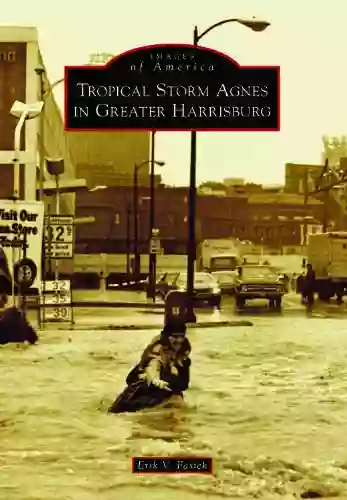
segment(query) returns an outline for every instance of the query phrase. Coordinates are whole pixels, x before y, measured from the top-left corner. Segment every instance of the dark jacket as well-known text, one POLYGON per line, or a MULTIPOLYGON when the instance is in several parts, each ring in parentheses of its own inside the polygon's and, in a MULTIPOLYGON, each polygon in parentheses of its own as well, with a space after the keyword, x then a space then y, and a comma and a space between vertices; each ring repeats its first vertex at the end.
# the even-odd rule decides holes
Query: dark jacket
POLYGON ((0 313, 0 344, 17 343, 28 341, 31 344, 35 344, 38 340, 37 334, 28 322, 22 311, 14 307, 10 307, 0 313))
POLYGON ((152 341, 145 349, 138 364, 131 370, 126 379, 126 383, 130 385, 144 379, 147 368, 152 361, 158 364, 158 378, 167 382, 173 393, 178 393, 184 391, 188 388, 190 380, 190 367, 191 361, 189 357, 191 351, 191 347, 187 338, 181 348, 177 353, 170 349, 169 345, 161 336, 157 336, 152 341))

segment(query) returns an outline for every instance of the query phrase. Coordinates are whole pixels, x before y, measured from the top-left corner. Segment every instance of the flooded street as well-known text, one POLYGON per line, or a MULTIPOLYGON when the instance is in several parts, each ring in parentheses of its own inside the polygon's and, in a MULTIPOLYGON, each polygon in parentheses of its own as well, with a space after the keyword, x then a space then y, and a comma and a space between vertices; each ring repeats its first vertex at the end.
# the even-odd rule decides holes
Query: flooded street
POLYGON ((1 398, 0 427, 0 497, 9 500, 110 500, 128 498, 177 500, 184 495, 185 500, 224 498, 290 498, 311 497, 347 496, 347 328, 343 319, 307 318, 303 315, 275 317, 264 314, 252 317, 253 327, 198 329, 189 331, 193 348, 191 388, 186 393, 186 408, 159 409, 128 415, 107 414, 101 410, 123 389, 125 375, 138 359, 144 346, 157 332, 151 331, 44 332, 39 345, 30 348, 7 346, 0 348, 1 398), (137 476, 131 474, 131 457, 145 455, 185 455, 212 456, 214 461, 214 476, 137 476))

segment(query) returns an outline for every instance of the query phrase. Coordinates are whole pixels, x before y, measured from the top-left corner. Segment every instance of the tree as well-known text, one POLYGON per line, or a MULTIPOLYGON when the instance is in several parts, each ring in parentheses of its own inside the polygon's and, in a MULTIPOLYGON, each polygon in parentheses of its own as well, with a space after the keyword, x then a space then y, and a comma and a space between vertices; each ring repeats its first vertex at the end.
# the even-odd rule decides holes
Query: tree
POLYGON ((217 191, 223 190, 226 191, 226 187, 223 182, 210 181, 206 181, 201 184, 200 184, 199 188, 207 188, 212 190, 217 191))

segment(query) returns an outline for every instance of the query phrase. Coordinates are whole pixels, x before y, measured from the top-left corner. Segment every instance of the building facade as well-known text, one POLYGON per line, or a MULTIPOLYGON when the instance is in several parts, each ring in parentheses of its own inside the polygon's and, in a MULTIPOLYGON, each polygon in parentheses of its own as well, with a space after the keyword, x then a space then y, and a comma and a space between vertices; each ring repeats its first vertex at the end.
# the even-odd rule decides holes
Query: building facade
MULTIPOLYGON (((199 194, 197 198, 197 214, 196 231, 198 239, 234 237, 275 248, 286 246, 297 246, 302 244, 302 234, 305 218, 309 217, 312 224, 320 224, 323 216, 323 204, 317 200, 310 200, 305 206, 301 195, 273 194, 271 198, 267 192, 263 194, 226 196, 220 197, 199 194)), ((91 215, 95 217, 95 223, 77 228, 76 253, 123 253, 132 249, 134 218, 133 188, 122 187, 77 194, 77 216, 85 217, 91 215)), ((187 244, 188 198, 188 188, 175 188, 159 187, 156 191, 156 226, 160 231, 161 240, 165 253, 185 253, 187 244)), ((142 253, 148 253, 150 195, 149 188, 142 187, 138 194, 138 241, 142 253)))
MULTIPOLYGON (((7 27, 0 27, 0 76, 1 88, 0 111, 0 165, 1 171, 0 198, 8 198, 12 196, 14 173, 13 165, 14 133, 18 118, 13 117, 10 113, 10 109, 16 100, 29 104, 44 100, 43 112, 36 118, 27 120, 22 128, 20 159, 20 195, 22 199, 33 200, 37 199, 37 191, 40 172, 40 165, 39 156, 54 158, 64 158, 65 168, 64 177, 75 178, 74 168, 66 141, 61 113, 52 93, 48 91, 50 87, 46 74, 44 63, 39 49, 37 28, 28 27, 7 27), (38 68, 42 70, 43 96, 41 92, 41 78, 37 72, 38 68)), ((62 197, 61 209, 70 213, 74 211, 74 199, 71 194, 62 197)), ((49 175, 45 170, 44 177, 48 181, 49 175)))
MULTIPOLYGON (((76 173, 77 177, 86 179, 88 187, 92 188, 99 185, 112 187, 117 186, 131 186, 133 182, 134 165, 142 163, 150 158, 150 134, 147 132, 127 132, 123 131, 105 132, 68 132, 68 141, 74 163, 76 167, 76 173)), ((149 163, 143 165, 139 171, 139 185, 149 185, 149 163)))
MULTIPOLYGON (((28 103, 37 102, 37 78, 35 72, 38 61, 37 31, 33 28, 9 27, 0 27, 0 74, 1 88, 0 111, 0 127, 1 131, 0 146, 0 163, 2 175, 2 181, 0 185, 0 197, 7 198, 13 194, 13 165, 14 135, 17 119, 10 114, 11 107, 16 100, 28 103)), ((24 125, 21 139, 20 170, 20 196, 30 200, 35 200, 36 194, 35 180, 36 176, 37 150, 37 120, 28 120, 24 125)))

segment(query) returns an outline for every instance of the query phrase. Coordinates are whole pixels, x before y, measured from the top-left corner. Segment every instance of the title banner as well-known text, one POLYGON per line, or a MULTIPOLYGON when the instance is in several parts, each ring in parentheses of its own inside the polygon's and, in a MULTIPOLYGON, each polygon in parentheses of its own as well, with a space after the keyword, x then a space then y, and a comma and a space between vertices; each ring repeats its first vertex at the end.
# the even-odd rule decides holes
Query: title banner
POLYGON ((243 67, 226 55, 206 47, 178 44, 164 44, 137 48, 112 59, 104 66, 65 67, 65 129, 69 131, 117 130, 244 131, 278 131, 280 127, 280 68, 276 66, 243 67))

